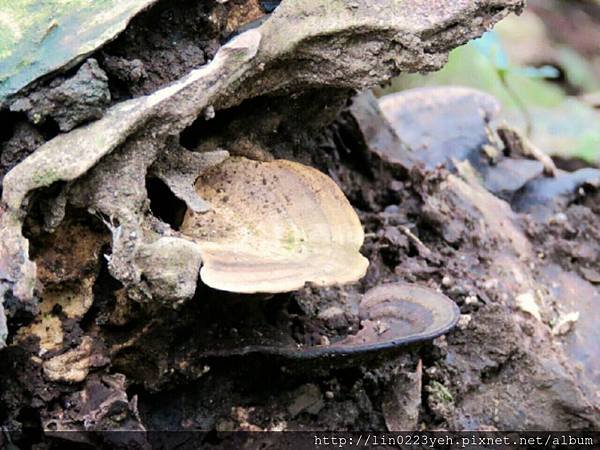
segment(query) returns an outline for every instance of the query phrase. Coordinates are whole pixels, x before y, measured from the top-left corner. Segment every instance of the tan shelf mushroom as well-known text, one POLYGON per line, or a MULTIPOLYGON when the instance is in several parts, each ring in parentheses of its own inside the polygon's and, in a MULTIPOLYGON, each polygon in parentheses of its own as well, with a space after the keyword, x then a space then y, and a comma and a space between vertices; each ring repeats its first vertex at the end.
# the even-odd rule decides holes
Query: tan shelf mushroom
POLYGON ((291 161, 258 162, 239 157, 230 159, 204 173, 195 184, 199 196, 213 205, 211 212, 199 215, 188 210, 181 229, 183 234, 192 238, 202 249, 203 266, 201 270, 201 278, 208 286, 225 291, 244 293, 272 293, 294 291, 308 282, 321 286, 350 283, 359 279, 366 273, 368 262, 359 252, 364 240, 364 234, 358 217, 341 191, 333 181, 315 169, 291 161))

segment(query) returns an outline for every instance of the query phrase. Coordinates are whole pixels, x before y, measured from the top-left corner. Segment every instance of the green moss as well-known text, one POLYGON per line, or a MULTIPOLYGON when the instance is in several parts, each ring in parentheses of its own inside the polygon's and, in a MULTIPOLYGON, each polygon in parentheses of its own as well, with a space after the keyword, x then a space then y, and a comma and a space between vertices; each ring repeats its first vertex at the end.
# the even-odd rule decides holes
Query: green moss
POLYGON ((40 187, 45 186, 49 186, 56 181, 60 179, 60 175, 57 170, 51 167, 46 168, 40 168, 36 170, 32 176, 32 180, 35 185, 40 187))
POLYGON ((449 390, 445 386, 439 382, 434 380, 430 382, 429 387, 429 391, 430 395, 434 397, 438 401, 442 403, 449 403, 453 402, 453 397, 449 390))

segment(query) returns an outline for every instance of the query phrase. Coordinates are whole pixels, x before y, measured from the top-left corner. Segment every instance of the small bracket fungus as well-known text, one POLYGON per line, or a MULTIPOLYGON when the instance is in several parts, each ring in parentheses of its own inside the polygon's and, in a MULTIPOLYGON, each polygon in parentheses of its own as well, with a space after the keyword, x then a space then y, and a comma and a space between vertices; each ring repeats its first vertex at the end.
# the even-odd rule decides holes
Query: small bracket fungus
POLYGON ((363 295, 358 308, 358 314, 361 326, 356 333, 326 344, 311 346, 303 346, 287 340, 281 330, 261 329, 261 333, 256 333, 256 324, 239 323, 238 339, 221 339, 218 332, 212 333, 208 341, 204 341, 203 348, 195 357, 228 357, 252 354, 267 354, 294 360, 308 360, 331 357, 340 357, 365 354, 393 349, 414 343, 431 340, 448 332, 457 324, 460 314, 458 306, 448 297, 429 288, 403 282, 399 282, 376 286, 363 295))
POLYGON ((208 286, 225 291, 244 293, 272 293, 293 291, 310 282, 320 286, 349 283, 360 279, 366 272, 368 261, 358 252, 363 243, 364 235, 359 219, 342 192, 332 180, 315 169, 289 161, 258 162, 243 158, 230 158, 223 163, 208 170, 197 181, 196 188, 198 195, 213 206, 212 210, 204 214, 187 213, 180 231, 195 241, 201 249, 203 264, 200 277, 208 286))
POLYGON ((386 349, 421 341, 431 340, 451 330, 456 324, 460 316, 460 310, 454 302, 444 295, 425 287, 402 282, 397 282, 378 286, 368 291, 364 296, 360 304, 359 312, 362 328, 356 335, 350 336, 330 348, 330 351, 349 352, 356 352, 386 349))

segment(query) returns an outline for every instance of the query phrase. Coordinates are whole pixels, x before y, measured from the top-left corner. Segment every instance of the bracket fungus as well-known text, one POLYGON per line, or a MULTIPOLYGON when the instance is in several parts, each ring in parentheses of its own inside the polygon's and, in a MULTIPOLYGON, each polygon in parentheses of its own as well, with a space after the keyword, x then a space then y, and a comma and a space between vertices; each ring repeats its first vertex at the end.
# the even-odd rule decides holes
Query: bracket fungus
POLYGON ((262 292, 266 293, 289 292, 300 288, 308 281, 320 286, 346 283, 358 280, 365 274, 369 262, 359 252, 364 236, 359 219, 342 192, 332 180, 315 169, 289 161, 258 162, 239 157, 229 159, 202 174, 196 184, 197 194, 213 205, 212 211, 202 214, 188 212, 181 228, 182 233, 193 238, 200 247, 203 263, 201 278, 210 287, 231 292, 250 293, 262 292))
POLYGON ((229 339, 223 335, 223 330, 214 329, 218 324, 206 324, 209 330, 213 330, 204 334, 202 349, 194 356, 202 358, 239 356, 250 354, 267 354, 294 360, 308 360, 330 357, 366 354, 379 351, 389 350, 416 343, 431 340, 448 332, 456 325, 460 316, 460 311, 457 305, 448 297, 429 288, 404 282, 395 282, 374 287, 365 293, 360 300, 357 313, 360 324, 358 331, 333 342, 317 345, 299 345, 295 342, 284 340, 282 330, 269 328, 263 325, 257 333, 256 323, 249 323, 241 318, 235 325, 237 330, 236 339, 229 339))
POLYGON ((322 293, 313 298, 309 310, 290 308, 295 303, 294 296, 278 295, 264 301, 249 301, 257 296, 238 295, 204 288, 202 301, 190 303, 183 307, 191 321, 182 335, 173 334, 173 320, 181 321, 182 311, 169 311, 125 337, 110 350, 113 366, 128 373, 134 372, 147 389, 158 390, 173 376, 202 376, 209 368, 222 364, 239 364, 241 360, 272 364, 281 367, 292 367, 300 372, 326 369, 333 360, 337 368, 401 351, 406 346, 429 341, 452 330, 460 317, 459 308, 451 299, 431 288, 404 282, 395 282, 376 286, 362 295, 353 288, 328 289, 337 299, 322 293), (165 349, 170 348, 167 356, 153 350, 158 346, 165 349), (298 333, 306 324, 307 330, 298 333), (332 316, 330 310, 338 310, 332 316))
POLYGON ((359 315, 361 322, 361 329, 355 334, 333 344, 295 351, 298 357, 305 358, 320 356, 354 354, 390 349, 423 341, 431 340, 448 332, 456 325, 460 316, 460 311, 457 305, 447 297, 428 288, 403 282, 397 282, 374 287, 365 293, 359 305, 359 315))
POLYGON ((398 282, 378 286, 368 291, 364 296, 360 304, 360 315, 362 322, 362 328, 356 335, 348 337, 336 345, 341 351, 346 348, 356 351, 360 351, 389 348, 432 339, 446 333, 455 326, 460 316, 460 310, 454 302, 444 295, 425 287, 402 282, 398 282))

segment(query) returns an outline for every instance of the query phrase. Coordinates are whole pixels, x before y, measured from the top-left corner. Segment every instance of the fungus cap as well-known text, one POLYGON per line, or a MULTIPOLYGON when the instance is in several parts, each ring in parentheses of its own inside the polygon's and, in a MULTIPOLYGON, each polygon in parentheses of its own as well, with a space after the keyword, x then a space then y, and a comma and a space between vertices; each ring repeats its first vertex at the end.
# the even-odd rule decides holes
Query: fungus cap
POLYGON ((433 339, 451 330, 456 324, 460 316, 460 311, 457 305, 450 299, 444 295, 426 287, 402 282, 396 282, 375 287, 365 293, 359 308, 359 313, 361 320, 361 329, 356 335, 350 336, 338 344, 343 347, 350 346, 355 349, 363 346, 375 349, 405 345, 415 342, 433 339))
POLYGON ((205 315, 207 322, 203 329, 213 328, 214 332, 201 334, 204 338, 202 349, 196 357, 227 357, 254 354, 262 354, 275 356, 290 360, 314 361, 323 360, 328 361, 332 358, 354 356, 360 357, 383 351, 394 351, 408 345, 431 340, 448 332, 457 324, 460 314, 458 306, 446 296, 430 288, 403 282, 396 282, 377 286, 364 293, 358 305, 358 317, 361 327, 355 327, 353 333, 343 337, 335 335, 331 337, 331 342, 315 345, 302 345, 289 336, 289 327, 286 323, 281 329, 279 325, 258 320, 250 311, 256 311, 259 306, 240 306, 234 315, 232 322, 228 322, 228 329, 235 328, 236 332, 234 338, 222 329, 222 324, 210 322, 210 314, 205 315))
POLYGON ((258 162, 236 156, 200 175, 195 187, 199 196, 212 204, 212 210, 201 215, 188 210, 181 229, 182 233, 197 242, 202 250, 203 266, 200 273, 203 282, 214 289, 243 293, 268 293, 287 292, 299 289, 307 282, 320 286, 343 284, 356 281, 365 275, 368 262, 359 252, 365 238, 359 219, 342 192, 330 178, 315 169, 290 161, 258 162))
POLYGON ((458 306, 450 299, 444 295, 426 287, 402 282, 397 282, 377 286, 366 292, 359 305, 359 314, 361 326, 359 331, 335 343, 311 347, 270 349, 265 351, 295 359, 305 359, 362 354, 394 349, 419 342, 431 340, 448 332, 457 324, 460 314, 458 306))

